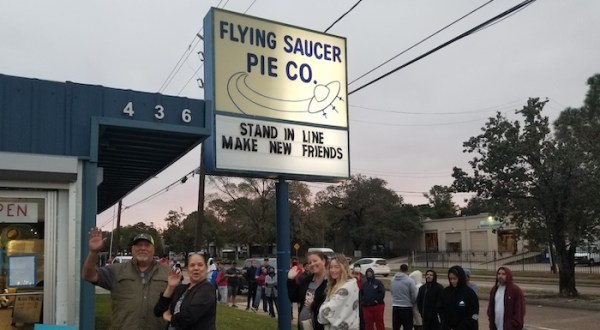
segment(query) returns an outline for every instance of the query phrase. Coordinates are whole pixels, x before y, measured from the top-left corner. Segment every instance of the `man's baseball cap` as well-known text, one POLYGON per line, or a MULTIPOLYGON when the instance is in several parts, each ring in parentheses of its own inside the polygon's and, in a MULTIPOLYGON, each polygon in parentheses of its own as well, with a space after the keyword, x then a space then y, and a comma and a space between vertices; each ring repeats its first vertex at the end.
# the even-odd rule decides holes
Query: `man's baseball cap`
POLYGON ((134 237, 134 238, 132 241, 132 245, 134 245, 140 240, 145 240, 149 242, 150 244, 154 245, 154 240, 152 236, 148 234, 144 233, 141 233, 134 237))

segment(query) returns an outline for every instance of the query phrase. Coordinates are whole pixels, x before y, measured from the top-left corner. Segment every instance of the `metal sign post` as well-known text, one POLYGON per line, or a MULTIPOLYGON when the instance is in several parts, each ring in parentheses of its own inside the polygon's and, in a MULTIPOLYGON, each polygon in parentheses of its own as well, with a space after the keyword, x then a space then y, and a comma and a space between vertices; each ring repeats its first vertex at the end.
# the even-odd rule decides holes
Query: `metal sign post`
POLYGON ((279 316, 278 321, 278 330, 291 330, 291 303, 288 296, 287 283, 287 276, 290 264, 290 243, 289 220, 289 185, 284 179, 280 179, 276 184, 277 226, 277 277, 278 285, 277 289, 278 309, 279 316))

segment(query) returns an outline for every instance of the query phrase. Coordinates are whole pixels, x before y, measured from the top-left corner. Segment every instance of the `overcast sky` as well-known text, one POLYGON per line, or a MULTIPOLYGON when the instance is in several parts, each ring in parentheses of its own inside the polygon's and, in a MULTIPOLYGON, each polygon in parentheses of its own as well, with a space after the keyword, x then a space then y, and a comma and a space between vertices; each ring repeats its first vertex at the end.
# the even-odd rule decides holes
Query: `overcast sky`
MULTIPOLYGON (((408 203, 418 204, 427 202, 421 195, 435 185, 450 185, 452 166, 468 167, 469 155, 462 153, 462 142, 477 134, 488 118, 498 110, 515 119, 514 110, 523 106, 528 97, 549 98, 545 113, 553 120, 564 107, 580 107, 587 89, 586 79, 600 70, 600 30, 598 24, 600 0, 539 0, 495 25, 469 36, 382 80, 349 96, 351 173, 380 177, 408 203)), ((319 31, 323 31, 358 1, 354 0, 335 1, 303 0, 160 1, 156 0, 122 1, 0 1, 0 73, 10 75, 57 81, 67 81, 202 99, 205 95, 195 79, 203 77, 203 66, 197 53, 204 46, 195 35, 203 29, 203 19, 211 6, 319 31), (170 73, 185 53, 184 61, 171 80, 167 81, 170 73)), ((328 32, 347 38, 348 90, 351 91, 519 3, 512 0, 496 0, 449 28, 359 80, 354 80, 487 1, 463 0, 444 1, 364 0, 328 32)), ((184 184, 175 186, 151 201, 138 204, 124 211, 122 223, 126 225, 141 221, 162 226, 162 220, 171 209, 193 212, 197 205, 197 177, 191 178, 184 184)), ((170 168, 124 199, 124 206, 131 205, 164 188, 199 166, 200 153, 198 147, 170 168)), ((98 216, 98 224, 108 231, 113 227, 114 207, 98 216)), ((315 192, 326 184, 308 183, 315 192)), ((458 195, 456 201, 462 201, 464 195, 458 195)))

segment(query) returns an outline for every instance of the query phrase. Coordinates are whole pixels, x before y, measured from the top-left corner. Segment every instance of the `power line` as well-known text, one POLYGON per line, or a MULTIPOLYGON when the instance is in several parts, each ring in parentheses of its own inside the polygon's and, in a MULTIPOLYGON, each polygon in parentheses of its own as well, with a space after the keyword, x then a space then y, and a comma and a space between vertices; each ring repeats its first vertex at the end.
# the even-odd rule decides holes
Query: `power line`
POLYGON ((145 197, 138 201, 124 207, 123 210, 126 210, 155 198, 167 192, 172 188, 174 187, 185 183, 190 175, 194 175, 199 172, 199 168, 195 168, 195 169, 191 171, 186 174, 181 178, 173 182, 165 187, 146 197, 145 197))
MULTIPOLYGON (((218 4, 216 6, 218 9, 220 5, 223 1, 224 0, 220 0, 218 4)), ((223 8, 225 7, 224 5, 223 8)))
POLYGON ((113 213, 112 217, 107 220, 102 226, 96 226, 101 229, 103 228, 110 223, 116 218, 116 206, 117 208, 116 204, 113 209, 113 213))
POLYGON ((528 5, 537 0, 526 0, 513 7, 478 25, 471 29, 448 41, 415 58, 376 78, 352 91, 347 94, 350 95, 363 89, 375 83, 408 66, 422 59, 455 42, 480 30, 484 27, 518 10, 523 7, 528 5))
POLYGON ((348 85, 354 84, 353 83, 371 73, 400 56, 426 41, 458 22, 491 3, 494 0, 491 0, 474 9, 461 17, 457 19, 440 29, 431 34, 425 38, 406 49, 372 69, 356 78, 350 82, 349 81, 348 85))
POLYGON ((447 177, 451 176, 451 171, 449 170, 442 174, 413 174, 391 173, 383 173, 381 172, 364 169, 365 170, 360 170, 360 173, 365 174, 379 176, 389 177, 408 178, 440 178, 447 177))
POLYGON ((103 228, 110 223, 115 219, 115 216, 114 215, 106 221, 103 225, 99 226, 96 226, 101 229, 103 228))
POLYGON ((336 24, 344 17, 354 9, 362 0, 360 0, 357 2, 347 11, 335 21, 324 31, 326 33, 336 24))
POLYGON ((258 0, 254 0, 247 8, 243 13, 244 14, 246 14, 249 10, 256 2, 258 0))
POLYGON ((449 122, 440 123, 422 124, 398 124, 382 122, 375 122, 363 120, 352 119, 349 121, 367 124, 378 125, 382 126, 405 127, 419 127, 440 126, 455 125, 462 124, 478 122, 488 119, 490 117, 485 117, 487 118, 482 118, 463 121, 449 122))
MULTIPOLYGON (((174 78, 181 69, 183 65, 188 59, 192 52, 203 38, 202 35, 203 25, 199 30, 194 36, 194 37, 173 68, 170 72, 158 91, 158 93, 163 93, 174 78), (198 37, 198 41, 194 44, 194 43, 198 37)), ((220 0, 216 7, 218 8, 224 0, 220 0)), ((222 8, 223 8, 227 5, 227 1, 222 8)))
POLYGON ((555 103, 559 106, 565 109, 568 108, 568 107, 562 104, 555 99, 550 97, 548 97, 549 100, 555 103))
POLYGON ((498 105, 473 110, 453 112, 416 112, 402 111, 387 109, 369 107, 351 104, 350 107, 381 112, 400 114, 415 115, 451 115, 470 114, 480 112, 497 111, 501 110, 505 110, 505 108, 510 108, 516 104, 523 102, 523 98, 521 98, 516 100, 498 105))
MULTIPOLYGON (((439 174, 448 173, 448 170, 433 170, 431 171, 375 171, 373 172, 392 174, 439 174)), ((371 171, 367 169, 358 168, 353 167, 352 170, 359 171, 371 171)))
POLYGON ((187 60, 194 49, 201 39, 201 34, 203 27, 194 35, 194 37, 175 65, 169 73, 167 77, 159 89, 157 93, 162 93, 168 86, 179 71, 181 67, 187 60), (194 44, 196 40, 197 37, 199 41, 194 44))
MULTIPOLYGON (((198 68, 194 72, 191 76, 181 88, 177 94, 176 94, 178 97, 189 84, 193 79, 193 78, 197 76, 198 72, 204 67, 204 62, 202 62, 198 68)), ((246 9, 243 13, 245 15, 256 2, 258 0, 254 0, 246 9)), ((229 0, 227 0, 223 6, 224 9, 227 4, 228 4, 229 0)), ((189 55, 189 53, 187 57, 186 58, 186 62, 189 55)), ((221 3, 220 1, 219 4, 221 3)))
POLYGON ((196 77, 197 73, 203 68, 204 64, 205 63, 201 63, 201 64, 187 81, 182 87, 176 95, 177 96, 179 96, 187 86, 192 80, 192 79, 196 77))
POLYGON ((481 28, 478 32, 484 30, 493 26, 511 17, 520 11, 524 9, 528 6, 532 4, 532 1, 524 6, 513 12, 509 15, 491 24, 481 28))

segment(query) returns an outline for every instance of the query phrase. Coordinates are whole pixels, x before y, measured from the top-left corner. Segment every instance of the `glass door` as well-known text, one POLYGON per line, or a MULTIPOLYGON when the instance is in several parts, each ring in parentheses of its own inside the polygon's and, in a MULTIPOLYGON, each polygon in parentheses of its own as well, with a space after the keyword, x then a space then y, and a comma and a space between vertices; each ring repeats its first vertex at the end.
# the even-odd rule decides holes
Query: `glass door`
POLYGON ((42 321, 42 316, 44 296, 45 262, 45 236, 48 210, 55 208, 47 205, 48 199, 48 192, 40 191, 14 191, 0 190, 0 329, 9 329, 13 326, 17 326, 21 329, 33 329, 33 324, 42 321))

